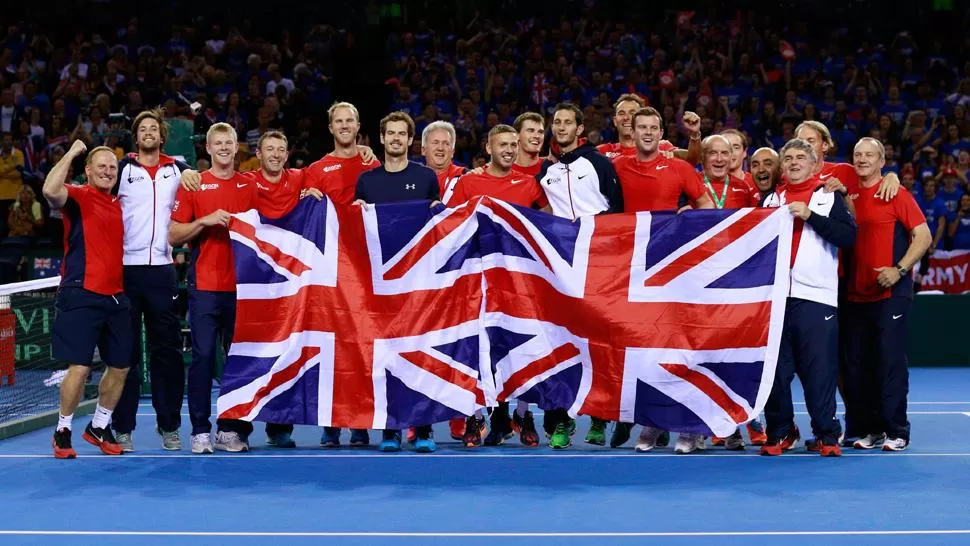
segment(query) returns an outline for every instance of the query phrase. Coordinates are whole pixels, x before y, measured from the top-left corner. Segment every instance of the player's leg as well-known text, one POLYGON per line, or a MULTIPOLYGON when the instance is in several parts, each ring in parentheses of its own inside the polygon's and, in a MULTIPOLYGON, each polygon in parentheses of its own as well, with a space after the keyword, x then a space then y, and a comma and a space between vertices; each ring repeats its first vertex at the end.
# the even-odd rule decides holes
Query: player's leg
POLYGON ((877 349, 874 338, 877 334, 874 311, 875 304, 848 302, 845 307, 845 317, 849 322, 842 330, 846 334, 844 342, 843 397, 846 408, 846 423, 847 433, 858 438, 851 444, 858 449, 870 449, 877 446, 883 439, 877 419, 875 396, 878 392, 878 386, 874 380, 874 363, 877 357, 874 353, 877 349))
POLYGON ((215 365, 219 331, 215 293, 189 288, 189 317, 192 345, 192 358, 188 371, 187 389, 189 414, 192 427, 192 452, 198 454, 213 452, 211 433, 211 398, 212 376, 215 365))
POLYGON ((762 455, 781 455, 784 451, 792 449, 799 435, 798 430, 794 423, 794 413, 791 390, 791 384, 795 373, 794 334, 793 336, 794 323, 799 320, 800 304, 804 301, 789 298, 787 304, 773 386, 765 406, 766 430, 768 441, 761 451, 762 455))
MULTIPOLYGON (((131 350, 129 358, 131 363, 121 398, 113 414, 112 425, 117 440, 125 453, 134 451, 132 439, 132 433, 136 426, 136 417, 140 397, 142 373, 142 359, 141 342, 131 343, 131 350)), ((124 268, 124 280, 125 292, 131 305, 130 320, 131 324, 130 328, 133 334, 140 337, 143 312, 144 292, 139 275, 135 269, 129 266, 124 268)))
MULTIPOLYGON (((253 430, 252 422, 235 419, 217 419, 217 433, 215 449, 233 452, 245 452, 249 450, 248 439, 253 430)), ((216 294, 217 315, 219 336, 222 342, 222 349, 227 356, 232 342, 232 337, 235 325, 236 295, 232 292, 221 292, 216 294)))
POLYGON ((106 366, 99 385, 99 397, 95 412, 82 437, 90 443, 100 448, 103 453, 109 455, 120 455, 123 451, 113 434, 110 424, 113 413, 125 387, 127 375, 131 366, 131 355, 133 340, 133 333, 131 327, 131 307, 128 298, 123 293, 115 296, 97 296, 98 302, 99 334, 97 344, 102 359, 106 366))
POLYGON ((178 287, 174 264, 157 267, 150 267, 144 272, 149 289, 145 294, 144 318, 147 342, 149 352, 152 399, 157 421, 157 431, 161 435, 163 448, 167 450, 181 450, 179 431, 181 424, 181 412, 185 386, 185 367, 181 352, 181 328, 178 312, 178 287))
POLYGON ((817 450, 824 456, 837 456, 841 455, 839 438, 841 434, 841 426, 836 416, 836 397, 839 358, 837 313, 834 307, 815 302, 804 302, 800 320, 794 326, 795 332, 796 371, 804 388, 805 398, 813 432, 818 441, 817 450))
POLYGON ((881 396, 878 406, 882 420, 882 429, 887 435, 882 447, 884 451, 901 451, 908 447, 910 439, 910 423, 907 417, 907 403, 909 383, 907 352, 907 320, 912 300, 900 297, 894 297, 881 303, 878 331, 879 349, 877 353, 876 367, 881 396))

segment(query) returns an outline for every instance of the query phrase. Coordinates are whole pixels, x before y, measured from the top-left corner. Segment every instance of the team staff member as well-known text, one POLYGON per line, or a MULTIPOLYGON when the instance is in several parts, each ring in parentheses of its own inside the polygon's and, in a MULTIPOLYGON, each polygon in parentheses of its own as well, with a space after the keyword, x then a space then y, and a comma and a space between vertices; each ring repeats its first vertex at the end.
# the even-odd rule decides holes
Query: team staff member
POLYGON ((318 189, 329 197, 337 205, 349 205, 353 201, 356 182, 361 173, 380 166, 370 147, 356 144, 360 126, 359 112, 353 104, 346 102, 337 102, 328 109, 328 128, 334 138, 334 151, 308 166, 305 170, 305 187, 318 189))
MULTIPOLYGON (((703 172, 698 175, 715 207, 719 209, 732 209, 759 206, 761 194, 753 184, 749 183, 746 177, 738 177, 731 169, 738 153, 732 146, 731 140, 725 136, 720 134, 711 136, 705 139, 703 150, 703 172)), ((742 175, 748 174, 741 171, 742 175)))
MULTIPOLYGON (((547 198, 554 215, 575 220, 580 217, 606 213, 616 213, 624 211, 623 196, 613 165, 588 142, 581 142, 580 136, 584 131, 582 111, 574 104, 566 102, 555 106, 552 127, 555 163, 549 159, 544 160, 540 172, 536 177, 547 198)), ((565 408, 547 411, 544 421, 545 432, 550 435, 550 446, 555 449, 565 449, 571 445, 571 436, 575 431, 575 420, 569 417, 565 408)), ((595 424, 601 435, 606 423, 596 419, 595 424)))
MULTIPOLYGON (((233 254, 228 229, 230 214, 256 208, 258 200, 256 183, 234 171, 234 158, 238 147, 236 131, 227 123, 216 123, 206 133, 206 149, 212 159, 212 167, 202 174, 200 192, 190 192, 179 188, 173 209, 169 240, 172 245, 191 244, 191 261, 188 274, 189 298, 189 317, 192 341, 192 361, 189 368, 188 385, 188 401, 192 430, 192 453, 212 453, 211 428, 211 390, 218 341, 222 341, 223 348, 228 352, 235 324, 236 288, 233 254)), ((233 452, 248 451, 248 438, 253 426, 247 421, 218 419, 215 449, 233 452)))
POLYGON ((466 172, 465 168, 453 163, 456 134, 454 127, 451 123, 444 121, 435 121, 426 126, 421 135, 422 147, 422 154, 425 159, 425 164, 434 171, 437 177, 439 186, 439 193, 442 198, 442 202, 447 202, 459 177, 466 172))
MULTIPOLYGON (((122 208, 124 223, 124 286, 131 305, 132 331, 141 333, 143 316, 149 357, 152 402, 156 415, 158 432, 165 450, 181 450, 180 428, 182 403, 185 386, 185 367, 181 352, 181 326, 177 307, 178 282, 168 237, 172 209, 182 173, 190 166, 160 152, 169 134, 162 109, 144 111, 136 117, 132 126, 137 152, 123 158, 119 166, 119 182, 115 190, 122 208)), ((113 427, 118 441, 125 453, 133 451, 132 432, 135 428, 141 388, 142 351, 139 343, 134 343, 131 356, 132 366, 113 418, 113 427)))
POLYGON ((776 191, 781 179, 780 163, 778 153, 770 147, 764 147, 758 149, 752 154, 750 164, 750 172, 754 183, 763 198, 767 195, 776 191))
POLYGON ((841 193, 827 192, 819 178, 814 148, 806 141, 795 138, 781 149, 782 167, 788 182, 783 188, 765 197, 764 206, 786 206, 794 217, 791 257, 790 288, 773 387, 765 407, 768 441, 761 449, 761 454, 775 456, 794 448, 799 439, 792 406, 791 382, 797 372, 802 385, 813 431, 818 441, 817 449, 822 456, 839 456, 841 427, 835 416, 839 350, 837 307, 839 298, 838 249, 852 247, 856 237, 856 225, 841 193))
MULTIPOLYGON (((367 206, 377 204, 419 200, 431 200, 433 206, 439 203, 439 193, 438 178, 430 168, 408 160, 408 152, 415 136, 415 123, 407 113, 398 111, 387 115, 380 122, 380 138, 385 151, 384 165, 361 174, 357 182, 354 205, 367 206)), ((415 449, 420 452, 432 452, 436 449, 431 425, 415 427, 415 449)), ((399 451, 401 447, 401 430, 383 430, 380 451, 399 451)), ((323 438, 339 442, 340 428, 326 427, 323 438)))
POLYGON ((107 367, 99 385, 99 398, 93 420, 88 424, 82 437, 108 455, 122 455, 122 450, 108 425, 121 393, 130 364, 132 337, 129 302, 123 291, 123 226, 121 205, 110 193, 117 182, 118 162, 112 150, 106 147, 97 147, 88 154, 84 165, 88 183, 82 186, 65 186, 71 163, 86 151, 86 145, 78 139, 48 175, 43 186, 43 194, 53 206, 63 210, 65 229, 65 248, 60 285, 55 302, 56 314, 51 334, 52 356, 68 363, 69 367, 60 388, 59 416, 52 443, 55 458, 77 458, 71 442, 73 415, 80 401, 96 346, 107 367))
POLYGON ((884 451, 900 451, 909 447, 910 425, 906 416, 908 387, 907 338, 907 320, 914 292, 911 270, 929 248, 933 238, 919 205, 908 191, 900 192, 890 203, 876 198, 885 161, 885 149, 878 140, 864 137, 854 147, 854 163, 860 182, 857 194, 849 196, 854 200, 858 225, 858 240, 853 250, 849 268, 846 313, 847 325, 845 387, 849 395, 845 400, 847 407, 852 404, 853 425, 860 433, 860 439, 853 444, 856 449, 873 449, 881 443, 884 451))
MULTIPOLYGON (((795 137, 807 142, 812 146, 818 160, 816 166, 816 173, 823 184, 830 190, 839 190, 844 196, 850 193, 855 193, 858 187, 858 176, 852 164, 842 163, 832 163, 824 161, 825 156, 835 148, 835 143, 828 128, 819 121, 809 120, 801 123, 796 127, 795 137)), ((889 201, 893 199, 899 191, 900 184, 898 176, 894 173, 890 173, 882 179, 876 197, 889 201)), ((853 204, 849 200, 850 210, 853 204)))

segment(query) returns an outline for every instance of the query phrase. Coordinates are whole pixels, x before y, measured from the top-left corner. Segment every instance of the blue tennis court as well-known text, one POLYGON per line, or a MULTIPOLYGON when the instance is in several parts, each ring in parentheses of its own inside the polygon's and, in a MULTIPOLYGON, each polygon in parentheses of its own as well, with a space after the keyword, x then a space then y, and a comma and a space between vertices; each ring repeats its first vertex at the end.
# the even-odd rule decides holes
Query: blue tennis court
MULTIPOLYGON (((261 424, 251 438, 252 451, 248 454, 195 456, 188 451, 189 427, 184 416, 183 452, 163 452, 154 433, 150 402, 143 400, 135 440, 136 454, 106 458, 79 438, 87 418, 75 422, 75 443, 80 459, 69 461, 54 460, 50 448, 51 430, 43 430, 0 442, 0 504, 3 508, 0 544, 49 544, 67 537, 70 544, 167 544, 176 543, 405 545, 466 544, 749 544, 769 541, 790 544, 970 544, 970 404, 970 368, 911 369, 910 418, 913 428, 911 449, 901 453, 847 451, 839 460, 805 453, 804 447, 778 458, 759 457, 754 446, 739 454, 710 447, 702 454, 673 455, 672 446, 650 454, 634 454, 631 441, 624 449, 595 448, 582 442, 589 419, 581 418, 572 449, 555 453, 546 446, 529 450, 514 443, 498 448, 464 449, 448 437, 446 423, 436 430, 440 448, 436 454, 381 454, 375 448, 321 450, 317 428, 297 427, 295 451, 266 448, 261 424)), ((804 437, 810 428, 802 404, 798 423, 804 437)))

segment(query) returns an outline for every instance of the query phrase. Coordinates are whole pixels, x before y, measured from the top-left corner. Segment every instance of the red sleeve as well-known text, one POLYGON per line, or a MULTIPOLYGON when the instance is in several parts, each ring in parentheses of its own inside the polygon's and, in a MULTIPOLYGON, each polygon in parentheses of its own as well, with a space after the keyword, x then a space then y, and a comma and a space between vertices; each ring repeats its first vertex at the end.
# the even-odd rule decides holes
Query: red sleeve
POLYGON ((544 208, 550 205, 545 194, 537 182, 532 184, 533 193, 532 197, 533 197, 534 202, 538 204, 540 208, 544 208))
POLYGON ((845 186, 849 193, 857 193, 859 188, 859 181, 857 172, 855 170, 854 166, 842 163, 839 166, 836 176, 842 183, 845 186))
POLYGON ((193 192, 186 191, 182 186, 178 187, 171 215, 171 220, 181 223, 188 223, 194 220, 194 196, 193 192))
POLYGON ((462 178, 460 178, 455 182, 455 186, 451 196, 446 206, 453 207, 465 202, 469 199, 464 195, 464 188, 466 184, 462 184, 462 178))
POLYGON ((669 151, 674 151, 676 148, 672 143, 666 140, 662 140, 658 146, 658 150, 662 152, 669 151))
POLYGON ((893 201, 894 211, 897 217, 910 232, 920 225, 926 223, 926 218, 912 194, 908 191, 903 190, 899 192, 893 201))
POLYGON ((79 204, 87 203, 90 194, 89 193, 88 186, 84 185, 65 184, 65 188, 68 194, 68 199, 72 199, 79 204))
POLYGON ((681 178, 681 183, 682 191, 688 195, 689 199, 693 202, 698 200, 702 196, 707 194, 706 189, 703 184, 701 175, 693 169, 685 162, 679 160, 675 162, 681 178))
POLYGON ((611 151, 612 151, 612 145, 609 143, 602 143, 596 147, 596 150, 600 153, 605 155, 606 154, 611 151))

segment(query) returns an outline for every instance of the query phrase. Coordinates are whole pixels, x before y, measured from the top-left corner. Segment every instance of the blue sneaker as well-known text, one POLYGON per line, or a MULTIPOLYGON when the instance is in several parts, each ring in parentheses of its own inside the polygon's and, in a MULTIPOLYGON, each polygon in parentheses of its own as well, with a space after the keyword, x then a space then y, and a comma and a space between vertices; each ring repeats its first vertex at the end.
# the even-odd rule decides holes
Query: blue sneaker
POLYGON ((351 429, 350 444, 351 447, 361 447, 369 445, 369 435, 368 430, 364 429, 351 429))
MULTIPOLYGON (((274 435, 267 438, 267 444, 277 448, 295 448, 296 446, 295 441, 291 439, 291 434, 287 432, 283 432, 274 435)), ((338 442, 339 444, 339 437, 338 442)))
POLYGON ((417 438, 414 444, 416 451, 422 453, 433 453, 436 449, 436 444, 433 438, 429 437, 427 438, 417 438))
POLYGON ((401 435, 399 431, 385 431, 385 435, 379 447, 380 451, 387 452, 395 452, 401 450, 401 435))
POLYGON ((321 447, 334 448, 340 447, 340 437, 341 429, 333 427, 324 427, 324 431, 321 437, 320 445, 321 447))

